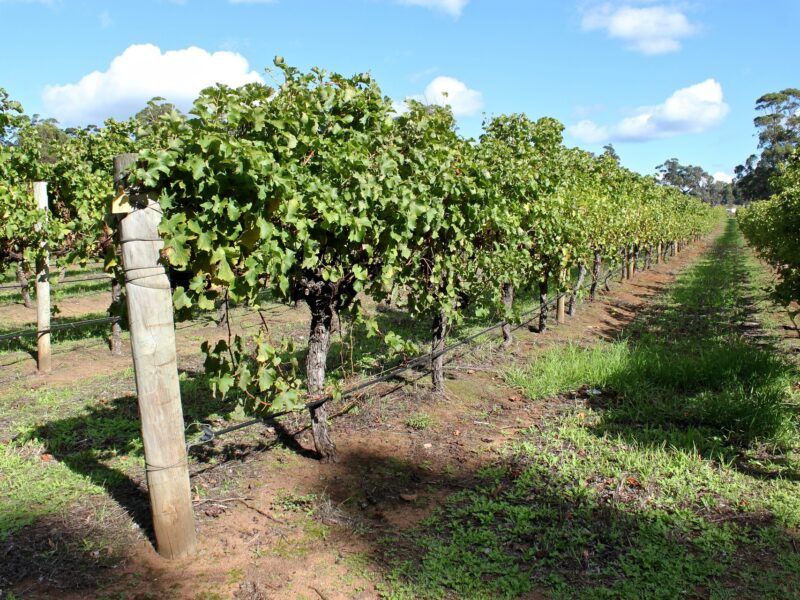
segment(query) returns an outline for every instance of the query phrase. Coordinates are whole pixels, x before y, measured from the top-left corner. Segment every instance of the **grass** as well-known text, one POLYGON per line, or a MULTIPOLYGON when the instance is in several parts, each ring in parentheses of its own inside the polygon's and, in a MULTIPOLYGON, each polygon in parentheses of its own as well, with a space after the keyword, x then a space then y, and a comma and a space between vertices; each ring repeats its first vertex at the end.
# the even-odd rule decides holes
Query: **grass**
POLYGON ((67 465, 52 460, 52 455, 44 452, 40 444, 23 447, 0 444, 0 516, 0 540, 10 533, 35 522, 40 517, 58 512, 73 502, 88 495, 99 495, 104 489, 72 471, 67 465))
POLYGON ((759 267, 746 250, 732 221, 706 257, 679 278, 660 304, 641 316, 623 339, 587 347, 571 346, 548 349, 527 368, 508 372, 508 382, 534 401, 548 403, 551 415, 503 449, 503 456, 479 470, 476 485, 450 496, 444 506, 415 528, 387 537, 382 555, 393 567, 381 594, 386 598, 513 598, 533 592, 554 598, 610 599, 615 598, 800 598, 800 554, 797 550, 800 505, 795 383, 799 370, 778 356, 760 328, 754 308, 759 267))
MULTIPOLYGON (((19 390, 17 395, 5 397, 0 412, 0 425, 3 434, 0 443, 0 540, 42 516, 60 511, 85 494, 108 494, 125 505, 143 474, 143 451, 139 430, 138 412, 130 371, 100 387, 96 379, 63 389, 19 390)), ((231 403, 211 398, 205 377, 182 374, 180 380, 184 411, 187 422, 223 420, 242 417, 231 403)))
POLYGON ((434 423, 434 418, 426 413, 415 413, 406 418, 406 424, 409 428, 420 431, 430 428, 434 423))

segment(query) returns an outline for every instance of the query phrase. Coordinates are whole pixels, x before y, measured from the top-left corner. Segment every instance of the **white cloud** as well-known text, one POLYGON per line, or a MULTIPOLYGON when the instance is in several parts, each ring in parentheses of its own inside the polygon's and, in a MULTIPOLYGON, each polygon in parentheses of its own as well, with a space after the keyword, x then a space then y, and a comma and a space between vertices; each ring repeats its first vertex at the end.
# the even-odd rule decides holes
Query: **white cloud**
POLYGON ((249 68, 248 61, 240 54, 227 51, 209 52, 197 47, 163 52, 153 44, 131 45, 120 55, 114 58, 106 71, 95 71, 84 76, 77 83, 47 86, 42 94, 47 114, 67 125, 98 123, 109 117, 126 118, 141 109, 149 99, 159 95, 186 111, 203 88, 219 83, 235 86, 262 80, 260 76, 249 68))
MULTIPOLYGON (((444 76, 438 76, 431 81, 425 89, 423 94, 413 95, 408 98, 428 104, 443 106, 449 105, 455 117, 473 116, 479 113, 484 106, 482 92, 468 88, 466 84, 455 78, 444 76)), ((407 110, 404 104, 395 102, 395 110, 399 115, 407 110)))
POLYGON ((685 14, 677 6, 660 5, 644 7, 620 6, 605 3, 593 7, 584 13, 582 20, 582 28, 587 31, 605 30, 610 37, 624 40, 628 49, 651 55, 679 51, 681 47, 680 40, 695 33, 698 28, 690 23, 685 14))
POLYGON ((568 133, 574 137, 588 144, 597 144, 606 142, 610 140, 608 128, 600 126, 589 120, 582 120, 577 123, 567 128, 568 133))
POLYGON ((583 142, 593 144, 611 141, 620 142, 638 142, 671 137, 678 135, 702 132, 720 123, 728 113, 730 107, 724 101, 721 85, 712 78, 702 82, 676 91, 660 105, 639 107, 633 114, 610 126, 599 125, 590 120, 583 120, 568 128, 569 133, 583 142))
POLYGON ((463 9, 470 0, 396 0, 402 4, 427 8, 447 13, 456 17, 460 16, 463 9))
POLYGON ((733 175, 727 173, 723 171, 718 171, 713 174, 714 180, 718 182, 729 183, 733 182, 733 175))

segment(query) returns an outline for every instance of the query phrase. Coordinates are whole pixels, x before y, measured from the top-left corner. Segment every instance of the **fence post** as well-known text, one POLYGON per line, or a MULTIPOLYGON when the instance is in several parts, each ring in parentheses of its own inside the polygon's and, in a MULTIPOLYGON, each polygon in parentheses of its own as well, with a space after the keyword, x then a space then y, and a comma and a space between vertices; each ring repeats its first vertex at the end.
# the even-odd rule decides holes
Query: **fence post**
MULTIPOLYGON (((162 556, 172 559, 188 556, 195 550, 196 542, 177 364, 172 300, 169 279, 159 256, 164 244, 157 229, 162 215, 159 204, 145 194, 131 194, 119 222, 120 251, 125 279, 126 299, 148 485, 157 549, 162 556)), ((115 186, 119 186, 130 167, 136 160, 136 154, 124 154, 114 158, 115 186)))
POLYGON ((565 312, 566 297, 565 292, 562 291, 566 280, 566 269, 562 269, 559 273, 558 284, 559 282, 559 294, 557 298, 557 322, 561 324, 566 322, 566 310, 565 312))
MULTIPOLYGON (((49 257, 47 241, 45 240, 42 245, 42 256, 37 260, 36 271, 37 342, 37 367, 40 374, 50 373, 51 367, 50 300, 49 265, 49 257)), ((42 181, 33 182, 33 194, 38 208, 48 212, 47 183, 42 181)), ((45 211, 44 220, 48 218, 45 211)), ((42 223, 42 227, 46 224, 42 223)))

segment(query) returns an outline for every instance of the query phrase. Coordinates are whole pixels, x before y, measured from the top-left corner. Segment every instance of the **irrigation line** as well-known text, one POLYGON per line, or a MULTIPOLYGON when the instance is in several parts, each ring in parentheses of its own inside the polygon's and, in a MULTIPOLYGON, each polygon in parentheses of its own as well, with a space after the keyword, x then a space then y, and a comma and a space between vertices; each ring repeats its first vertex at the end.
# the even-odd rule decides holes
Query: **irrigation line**
POLYGON ((107 275, 103 275, 81 278, 66 279, 58 281, 58 285, 68 284, 82 282, 99 281, 103 280, 108 281, 112 281, 115 277, 112 275, 107 275))

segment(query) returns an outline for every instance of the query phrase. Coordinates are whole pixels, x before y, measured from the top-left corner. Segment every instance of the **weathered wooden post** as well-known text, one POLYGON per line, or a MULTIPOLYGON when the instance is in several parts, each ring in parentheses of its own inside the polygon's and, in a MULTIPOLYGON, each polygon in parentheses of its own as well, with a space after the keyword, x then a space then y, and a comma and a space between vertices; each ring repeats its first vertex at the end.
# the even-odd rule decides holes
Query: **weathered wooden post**
MULTIPOLYGON (((157 229, 162 216, 159 204, 146 194, 132 193, 121 201, 119 195, 112 210, 122 213, 119 225, 122 264, 125 275, 125 289, 148 486, 157 550, 162 556, 172 559, 184 557, 193 553, 196 543, 177 364, 172 300, 169 280, 160 254, 164 244, 157 229)), ((119 188, 125 175, 136 159, 136 154, 124 154, 114 158, 115 186, 119 188)))
POLYGON ((660 264, 662 259, 662 243, 658 241, 656 256, 656 264, 660 264))
MULTIPOLYGON (((48 245, 46 239, 42 245, 42 253, 36 264, 36 297, 37 319, 37 367, 40 374, 50 373, 51 369, 50 296, 48 245)), ((48 207, 47 182, 39 181, 33 183, 34 198, 38 208, 45 211, 44 222, 39 225, 43 228, 46 224, 48 207)))

